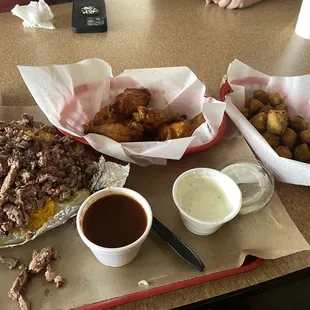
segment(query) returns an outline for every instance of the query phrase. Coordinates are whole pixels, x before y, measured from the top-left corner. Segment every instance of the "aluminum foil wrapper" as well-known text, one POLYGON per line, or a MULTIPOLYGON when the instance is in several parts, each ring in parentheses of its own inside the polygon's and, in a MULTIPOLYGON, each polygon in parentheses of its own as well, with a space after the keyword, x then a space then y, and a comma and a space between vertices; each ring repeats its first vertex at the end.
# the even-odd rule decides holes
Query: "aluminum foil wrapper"
MULTIPOLYGON (((110 187, 123 187, 126 181, 129 174, 130 169, 130 165, 128 164, 124 166, 116 163, 105 161, 105 159, 102 155, 97 163, 98 171, 93 177, 91 181, 90 192, 95 192, 102 189, 110 187)), ((39 229, 32 234, 28 235, 26 240, 19 243, 0 246, 0 249, 3 248, 19 246, 24 244, 36 238, 47 231, 57 227, 66 223, 68 220, 76 215, 81 204, 68 207, 62 210, 57 213, 52 217, 39 229)))

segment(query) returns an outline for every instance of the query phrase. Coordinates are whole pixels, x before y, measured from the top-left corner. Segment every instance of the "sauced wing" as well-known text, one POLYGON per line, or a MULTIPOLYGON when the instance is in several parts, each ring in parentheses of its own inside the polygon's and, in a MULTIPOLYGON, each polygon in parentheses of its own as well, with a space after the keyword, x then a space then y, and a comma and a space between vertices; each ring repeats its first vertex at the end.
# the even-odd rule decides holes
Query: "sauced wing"
POLYGON ((128 126, 128 122, 114 122, 116 123, 105 124, 96 126, 92 125, 83 125, 84 131, 85 134, 90 133, 95 133, 104 135, 118 142, 131 142, 138 141, 142 140, 142 133, 128 126))
POLYGON ((185 137, 186 132, 189 125, 189 121, 187 120, 183 120, 185 121, 176 122, 169 125, 168 124, 164 124, 159 127, 157 132, 159 140, 163 141, 173 139, 185 137))
POLYGON ((100 110, 100 111, 96 113, 94 119, 88 124, 97 126, 98 125, 102 125, 108 123, 112 123, 116 121, 116 119, 110 116, 109 111, 109 106, 106 106, 101 109, 100 110))
POLYGON ((147 107, 151 99, 151 93, 145 88, 126 88, 123 92, 116 96, 114 102, 103 108, 96 114, 94 118, 88 125, 84 124, 83 126, 85 134, 90 133, 96 133, 104 135, 118 142, 124 142, 164 140, 173 139, 191 136, 193 133, 205 120, 202 114, 198 115, 191 120, 186 120, 186 115, 182 115, 174 112, 167 108, 164 110, 147 107))
POLYGON ((159 127, 157 132, 159 140, 163 140, 161 141, 179 138, 187 137, 191 136, 196 129, 203 123, 206 122, 202 113, 200 113, 195 117, 191 120, 185 120, 178 122, 173 123, 169 125, 165 124, 159 127))
POLYGON ((191 118, 190 123, 187 134, 189 136, 191 136, 196 129, 201 125, 204 123, 205 123, 205 119, 202 113, 200 113, 192 119, 191 118))
POLYGON ((152 125, 156 128, 163 124, 167 123, 178 122, 183 120, 187 117, 185 115, 181 115, 177 113, 175 113, 168 109, 169 110, 164 110, 152 108, 147 108, 143 106, 140 106, 137 108, 137 112, 133 113, 133 118, 136 122, 140 122, 145 124, 152 125))
POLYGON ((94 118, 90 123, 90 125, 96 125, 94 126, 125 120, 131 117, 133 113, 137 111, 137 106, 144 106, 149 104, 151 97, 151 93, 147 89, 143 88, 137 89, 131 88, 127 88, 123 92, 116 96, 114 102, 109 105, 104 107, 97 112, 94 118))
POLYGON ((132 88, 127 88, 123 92, 116 96, 114 102, 109 105, 109 116, 118 120, 123 120, 132 117, 132 114, 137 111, 138 106, 147 106, 151 99, 151 93, 147 89, 143 88, 138 89, 132 88))

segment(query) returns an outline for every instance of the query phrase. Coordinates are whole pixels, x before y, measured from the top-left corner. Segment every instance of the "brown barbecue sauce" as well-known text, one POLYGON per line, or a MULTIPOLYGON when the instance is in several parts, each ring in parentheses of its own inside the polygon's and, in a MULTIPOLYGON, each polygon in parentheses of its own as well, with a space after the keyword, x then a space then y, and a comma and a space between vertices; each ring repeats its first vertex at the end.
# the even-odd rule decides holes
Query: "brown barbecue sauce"
POLYGON ((147 225, 147 216, 142 206, 135 200, 128 196, 119 194, 113 194, 115 195, 106 196, 93 203, 87 210, 84 216, 83 223, 83 231, 86 237, 92 242, 102 247, 113 248, 125 246, 132 243, 141 237, 145 230, 147 225))

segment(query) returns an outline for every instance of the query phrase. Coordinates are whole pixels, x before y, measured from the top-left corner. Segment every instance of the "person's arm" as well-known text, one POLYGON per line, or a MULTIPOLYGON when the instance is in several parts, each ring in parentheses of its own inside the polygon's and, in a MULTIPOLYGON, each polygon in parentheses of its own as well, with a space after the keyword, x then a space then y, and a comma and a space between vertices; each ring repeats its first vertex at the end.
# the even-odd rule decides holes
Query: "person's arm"
POLYGON ((262 1, 263 0, 206 0, 207 3, 209 3, 213 2, 221 7, 229 9, 243 8, 248 7, 252 5, 262 1))

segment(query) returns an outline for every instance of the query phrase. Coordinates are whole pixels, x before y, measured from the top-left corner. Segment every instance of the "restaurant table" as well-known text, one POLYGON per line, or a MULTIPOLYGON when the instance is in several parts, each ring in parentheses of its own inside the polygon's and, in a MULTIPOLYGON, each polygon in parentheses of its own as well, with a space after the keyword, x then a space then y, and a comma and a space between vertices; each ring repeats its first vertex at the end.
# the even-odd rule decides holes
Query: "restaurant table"
MULTIPOLYGON (((108 32, 97 34, 73 34, 71 28, 71 3, 53 6, 55 30, 31 29, 23 28, 21 20, 8 13, 0 14, 0 87, 3 105, 34 105, 33 100, 17 69, 16 65, 35 65, 60 64, 76 62, 86 58, 102 58, 112 65, 114 75, 121 73, 125 69, 150 67, 189 66, 208 87, 207 94, 218 98, 220 82, 230 62, 236 58, 269 75, 298 75, 310 73, 310 42, 293 35, 301 2, 288 0, 266 0, 247 9, 230 11, 213 4, 206 5, 204 0, 106 0, 108 23, 108 32)), ((277 259, 265 261, 262 266, 250 272, 194 286, 121 306, 117 309, 166 309, 208 298, 269 280, 310 266, 310 252, 308 251, 277 259)), ((277 183, 276 190, 291 217, 308 242, 310 241, 310 204, 310 188, 306 187, 277 183)))

